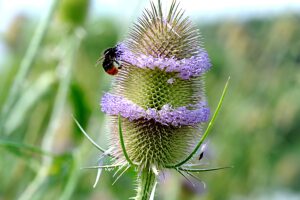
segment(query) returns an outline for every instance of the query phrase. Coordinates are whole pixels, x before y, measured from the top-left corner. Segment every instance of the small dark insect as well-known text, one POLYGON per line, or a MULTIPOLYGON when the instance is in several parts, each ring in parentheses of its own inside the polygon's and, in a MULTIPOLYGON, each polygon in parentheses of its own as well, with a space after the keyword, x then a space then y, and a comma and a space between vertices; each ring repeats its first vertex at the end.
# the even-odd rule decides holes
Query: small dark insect
POLYGON ((202 151, 199 156, 199 160, 201 160, 203 158, 204 154, 204 152, 202 151))
POLYGON ((117 47, 118 46, 110 48, 109 48, 104 51, 103 57, 99 59, 100 62, 103 58, 103 62, 102 65, 106 73, 110 74, 111 75, 116 75, 118 73, 118 69, 120 69, 123 67, 118 59, 120 52, 118 52, 117 47))
POLYGON ((200 154, 199 155, 198 160, 201 160, 204 156, 204 152, 206 151, 207 147, 207 143, 206 143, 202 145, 200 150, 200 154))

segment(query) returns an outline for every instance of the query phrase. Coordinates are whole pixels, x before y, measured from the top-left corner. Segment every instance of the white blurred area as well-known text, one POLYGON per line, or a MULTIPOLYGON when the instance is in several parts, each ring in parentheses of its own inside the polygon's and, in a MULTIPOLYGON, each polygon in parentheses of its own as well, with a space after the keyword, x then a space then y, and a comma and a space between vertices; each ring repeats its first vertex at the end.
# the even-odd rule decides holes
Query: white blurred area
MULTIPOLYGON (((291 11, 300 13, 300 0, 243 0, 245 1, 237 0, 179 0, 181 5, 192 18, 201 19, 201 21, 212 21, 222 19, 225 17, 257 17, 277 14, 283 12, 289 12, 291 11)), ((91 7, 90 17, 105 15, 107 15, 124 20, 124 17, 133 18, 140 14, 143 7, 148 6, 149 0, 92 0, 91 7)), ((39 16, 44 13, 44 12, 50 4, 52 0, 0 0, 0 31, 1 33, 17 13, 23 13, 30 16, 39 16)), ((172 0, 161 0, 164 6, 169 5, 172 0)))
MULTIPOLYGON (((278 14, 284 12, 300 12, 300 0, 233 0, 179 0, 180 3, 185 10, 186 10, 187 14, 193 18, 201 18, 203 22, 207 20, 212 21, 222 19, 225 17, 239 16, 240 17, 258 17, 262 16, 278 14)), ((149 0, 138 1, 140 0, 127 0, 129 1, 111 0, 108 1, 104 0, 93 0, 93 12, 101 12, 96 14, 124 15, 131 16, 140 11, 144 6, 149 7, 149 0)), ((168 6, 173 0, 161 0, 164 6, 168 6)), ((156 0, 153 1, 156 3, 156 0)))

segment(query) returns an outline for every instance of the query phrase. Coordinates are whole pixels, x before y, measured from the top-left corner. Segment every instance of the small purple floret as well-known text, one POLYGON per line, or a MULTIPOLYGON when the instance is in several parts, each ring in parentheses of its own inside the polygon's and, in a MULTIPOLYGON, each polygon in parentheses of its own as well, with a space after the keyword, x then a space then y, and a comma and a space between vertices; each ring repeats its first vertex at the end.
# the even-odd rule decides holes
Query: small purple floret
POLYGON ((167 72, 179 72, 178 77, 182 79, 187 80, 193 77, 199 77, 208 70, 211 66, 210 60, 208 54, 204 49, 200 49, 198 54, 189 58, 186 58, 179 60, 174 57, 170 58, 165 58, 155 57, 148 55, 148 56, 141 54, 135 54, 130 51, 123 43, 119 43, 117 47, 118 52, 120 52, 118 59, 125 62, 129 63, 135 66, 143 69, 147 68, 151 69, 158 68, 167 72))
POLYGON ((142 118, 149 119, 147 120, 153 119, 158 122, 165 125, 180 126, 188 125, 193 126, 198 124, 202 122, 208 122, 210 114, 210 110, 207 105, 207 102, 202 101, 197 104, 175 108, 174 108, 167 104, 163 106, 161 110, 157 110, 153 108, 149 108, 146 110, 130 101, 120 96, 114 95, 106 92, 102 98, 101 104, 102 108, 102 111, 110 115, 120 115, 125 118, 129 119, 130 121, 137 120, 142 118))

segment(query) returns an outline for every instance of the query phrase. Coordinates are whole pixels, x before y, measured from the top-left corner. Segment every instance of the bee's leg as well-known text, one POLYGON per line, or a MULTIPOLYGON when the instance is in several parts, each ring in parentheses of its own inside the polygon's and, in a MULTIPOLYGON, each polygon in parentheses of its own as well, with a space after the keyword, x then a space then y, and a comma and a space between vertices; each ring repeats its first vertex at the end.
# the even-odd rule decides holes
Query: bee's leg
POLYGON ((118 69, 122 69, 123 65, 121 63, 118 67, 118 69))
POLYGON ((118 66, 118 69, 121 69, 123 65, 121 65, 123 64, 116 60, 113 61, 116 62, 118 66))

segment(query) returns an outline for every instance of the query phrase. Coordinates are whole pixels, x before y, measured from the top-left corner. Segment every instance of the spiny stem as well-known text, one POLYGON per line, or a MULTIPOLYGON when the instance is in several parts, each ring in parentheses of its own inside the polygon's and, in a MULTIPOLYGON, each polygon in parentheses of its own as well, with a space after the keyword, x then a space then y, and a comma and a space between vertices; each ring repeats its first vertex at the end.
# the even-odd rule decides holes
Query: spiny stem
POLYGON ((191 159, 195 154, 197 152, 201 145, 204 141, 210 132, 210 131, 213 126, 215 120, 218 114, 223 102, 225 95, 226 94, 230 79, 230 77, 229 77, 225 85, 221 96, 217 107, 210 122, 209 123, 207 128, 205 132, 201 138, 197 145, 190 155, 185 159, 179 163, 174 165, 164 166, 167 168, 177 168, 181 166, 191 159))
POLYGON ((150 195, 154 192, 151 192, 155 189, 156 183, 156 176, 153 171, 149 168, 145 168, 141 173, 138 179, 138 183, 137 194, 135 198, 133 199, 138 200, 149 200, 152 195, 150 195))

